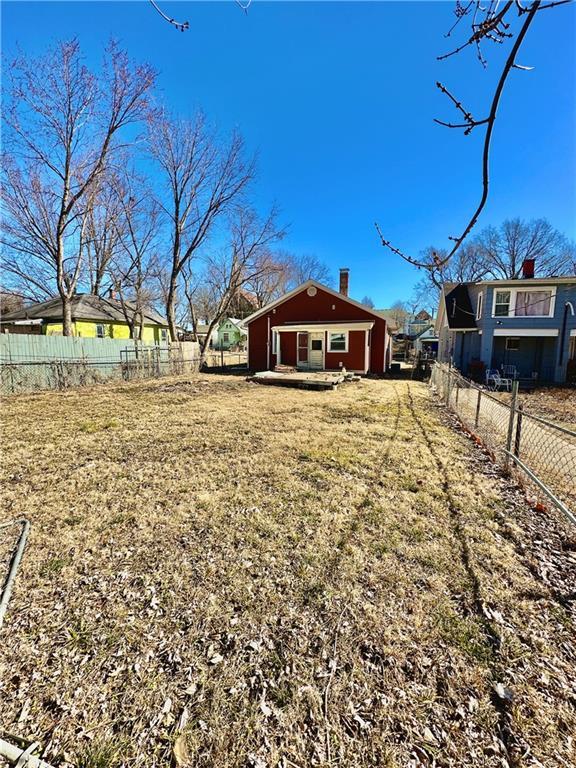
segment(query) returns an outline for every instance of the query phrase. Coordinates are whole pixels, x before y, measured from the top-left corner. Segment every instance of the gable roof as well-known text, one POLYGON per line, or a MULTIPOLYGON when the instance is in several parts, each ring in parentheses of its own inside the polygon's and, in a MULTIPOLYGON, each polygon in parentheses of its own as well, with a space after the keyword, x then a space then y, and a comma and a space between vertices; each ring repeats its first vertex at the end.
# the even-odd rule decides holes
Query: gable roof
POLYGON ((239 331, 244 332, 246 331, 243 320, 237 318, 229 317, 225 316, 220 322, 219 327, 227 322, 235 326, 239 331))
POLYGON ((450 286, 449 291, 444 293, 444 302, 447 324, 450 329, 469 330, 475 330, 477 327, 468 289, 468 283, 459 283, 454 286, 450 286))
MULTIPOLYGON (((122 304, 118 300, 106 298, 90 294, 76 294, 71 301, 72 320, 88 320, 108 322, 118 321, 126 323, 126 318, 122 310, 122 304)), ((16 311, 4 314, 1 321, 6 322, 14 320, 26 320, 30 319, 47 320, 63 320, 62 302, 59 296, 46 301, 33 304, 16 311)), ((158 325, 167 326, 167 320, 152 309, 144 309, 144 323, 158 325)), ((126 300, 126 305, 134 311, 134 305, 126 300)))
POLYGON ((434 325, 430 324, 423 329, 419 332, 413 337, 414 339, 415 340, 422 337, 431 331, 435 334, 434 325))
POLYGON ((285 294, 276 300, 271 302, 255 312, 243 320, 245 327, 254 320, 266 313, 275 307, 285 302, 294 296, 312 286, 318 288, 327 293, 363 310, 372 315, 380 319, 386 320, 386 317, 380 312, 370 308, 314 280, 310 279, 285 294))

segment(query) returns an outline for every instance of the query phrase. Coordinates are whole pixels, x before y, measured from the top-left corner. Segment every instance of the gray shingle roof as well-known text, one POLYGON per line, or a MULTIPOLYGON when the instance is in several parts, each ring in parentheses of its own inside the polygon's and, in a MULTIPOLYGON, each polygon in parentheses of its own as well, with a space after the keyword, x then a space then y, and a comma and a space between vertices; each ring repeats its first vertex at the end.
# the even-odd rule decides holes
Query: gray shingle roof
MULTIPOLYGON (((120 301, 89 294, 78 294, 72 298, 72 320, 88 320, 108 322, 127 322, 120 301)), ((16 311, 8 313, 2 316, 2 322, 7 322, 11 320, 37 319, 58 321, 63 319, 62 304, 60 297, 56 297, 47 301, 33 304, 16 311)), ((153 310, 147 308, 144 312, 144 323, 158 325, 167 326, 166 319, 153 310)), ((133 306, 130 302, 126 302, 127 306, 133 310, 133 306)))

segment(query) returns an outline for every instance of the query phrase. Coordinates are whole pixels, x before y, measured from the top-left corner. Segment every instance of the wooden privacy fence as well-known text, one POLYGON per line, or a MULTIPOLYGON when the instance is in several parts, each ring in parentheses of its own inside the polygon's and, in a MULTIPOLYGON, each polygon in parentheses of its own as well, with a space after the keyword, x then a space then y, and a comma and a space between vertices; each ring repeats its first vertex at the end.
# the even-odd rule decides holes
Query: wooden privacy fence
POLYGON ((572 523, 576 524, 576 432, 525 411, 517 396, 517 385, 512 390, 510 403, 504 402, 493 393, 475 384, 447 365, 437 363, 433 366, 430 384, 449 409, 455 413, 470 432, 477 436, 492 453, 495 459, 508 470, 517 472, 521 478, 529 483, 538 497, 560 510, 572 523))
MULTIPOLYGON (((165 346, 148 346, 132 340, 1 334, 0 339, 0 393, 6 395, 53 389, 59 390, 117 381, 125 381, 186 373, 198 370, 200 359, 199 345, 195 342, 180 342, 165 346)), ((231 353, 209 352, 204 363, 209 367, 223 368, 245 364, 245 355, 231 353)))

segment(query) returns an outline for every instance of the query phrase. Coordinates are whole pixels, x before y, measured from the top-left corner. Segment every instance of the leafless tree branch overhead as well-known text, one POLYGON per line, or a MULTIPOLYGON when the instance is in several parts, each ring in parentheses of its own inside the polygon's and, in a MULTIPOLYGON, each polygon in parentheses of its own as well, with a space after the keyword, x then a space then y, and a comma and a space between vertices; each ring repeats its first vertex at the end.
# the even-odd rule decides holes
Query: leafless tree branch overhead
POLYGON ((435 83, 440 91, 447 96, 454 106, 463 116, 463 122, 456 123, 435 119, 436 123, 451 129, 462 129, 467 136, 476 128, 486 126, 482 155, 481 195, 477 207, 459 235, 447 237, 454 243, 449 250, 435 258, 431 267, 430 261, 424 261, 406 254, 399 248, 395 247, 383 234, 380 226, 376 223, 376 229, 383 246, 406 261, 420 268, 437 269, 447 264, 458 251, 476 224, 488 200, 490 181, 490 159, 491 143, 499 105, 506 82, 512 69, 528 70, 532 68, 517 64, 516 58, 530 27, 539 11, 567 3, 572 0, 558 0, 554 2, 542 4, 541 0, 537 0, 525 6, 518 2, 508 1, 498 10, 500 3, 490 2, 484 5, 478 0, 464 5, 457 1, 456 12, 457 20, 446 36, 449 37, 456 26, 465 18, 471 16, 472 33, 466 41, 449 53, 438 57, 439 61, 457 54, 472 44, 476 44, 480 61, 485 64, 481 48, 483 42, 489 41, 499 44, 504 44, 508 38, 513 38, 511 16, 515 12, 522 21, 498 80, 487 116, 476 120, 469 110, 464 107, 460 99, 455 96, 440 82, 435 83))

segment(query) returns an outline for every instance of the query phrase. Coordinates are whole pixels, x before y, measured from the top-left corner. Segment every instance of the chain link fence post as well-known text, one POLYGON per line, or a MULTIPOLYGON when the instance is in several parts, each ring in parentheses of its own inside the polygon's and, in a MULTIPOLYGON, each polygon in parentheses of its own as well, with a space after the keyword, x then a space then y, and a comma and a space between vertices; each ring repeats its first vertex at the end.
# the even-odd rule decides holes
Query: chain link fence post
POLYGON ((515 437, 514 444, 514 455, 519 458, 520 452, 520 445, 522 428, 523 412, 523 406, 521 402, 517 409, 517 417, 515 437))
POLYGON ((479 422, 480 413, 481 405, 482 390, 478 388, 477 400, 475 414, 475 428, 478 428, 479 422))
POLYGON ((516 405, 518 390, 518 382, 514 381, 512 385, 512 390, 510 406, 509 419, 506 443, 506 448, 505 465, 506 469, 509 469, 510 460, 509 453, 511 449, 514 426, 514 422, 516 414, 516 405))

